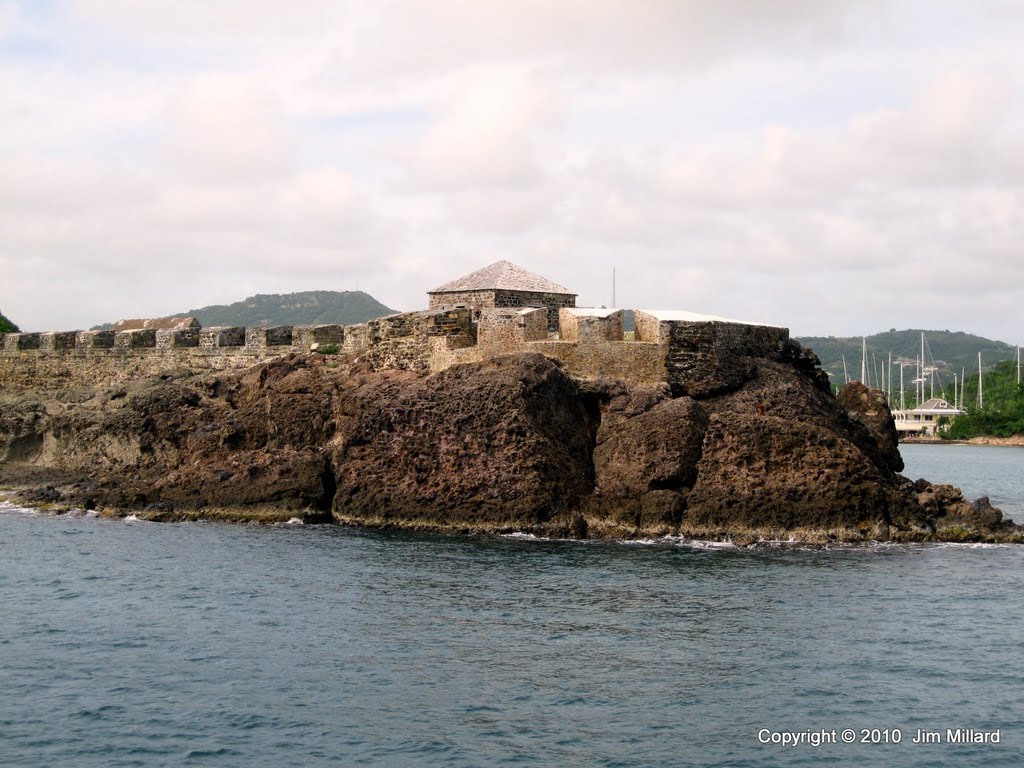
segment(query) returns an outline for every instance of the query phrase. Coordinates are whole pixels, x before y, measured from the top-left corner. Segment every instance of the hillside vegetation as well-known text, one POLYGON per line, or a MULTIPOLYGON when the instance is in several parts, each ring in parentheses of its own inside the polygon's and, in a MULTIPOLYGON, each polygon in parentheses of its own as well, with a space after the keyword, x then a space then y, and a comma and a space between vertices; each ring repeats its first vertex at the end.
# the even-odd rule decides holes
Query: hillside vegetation
POLYGON ((968 412, 956 418, 943 437, 960 440, 981 436, 1008 437, 1024 434, 1024 386, 1017 384, 1017 367, 1015 359, 999 362, 992 370, 984 372, 983 385, 984 407, 977 407, 978 379, 977 374, 967 380, 964 390, 964 403, 968 412))
POLYGON ((14 333, 19 331, 18 326, 13 323, 0 312, 0 333, 14 333))
MULTIPOLYGON (((999 361, 1015 357, 1016 348, 1009 344, 966 333, 943 330, 924 330, 926 342, 926 364, 937 366, 939 379, 945 387, 951 388, 954 372, 959 377, 962 371, 977 373, 978 353, 982 353, 983 365, 987 371, 999 361)), ((843 361, 844 354, 850 380, 860 379, 862 347, 862 339, 858 337, 818 337, 804 336, 799 338, 800 343, 814 350, 833 384, 845 384, 843 361)), ((911 329, 900 331, 892 330, 866 337, 869 369, 873 369, 883 361, 887 362, 891 351, 895 363, 901 359, 907 362, 908 381, 913 375, 913 363, 920 355, 921 329, 911 329)), ((876 374, 868 371, 871 386, 878 386, 876 374)))
MULTIPOLYGON (((259 294, 228 305, 213 305, 189 310, 172 315, 183 317, 195 316, 204 327, 223 326, 261 326, 334 324, 347 325, 360 323, 397 312, 363 291, 308 291, 285 294, 259 294)), ((96 328, 110 328, 113 324, 109 323, 96 328)))

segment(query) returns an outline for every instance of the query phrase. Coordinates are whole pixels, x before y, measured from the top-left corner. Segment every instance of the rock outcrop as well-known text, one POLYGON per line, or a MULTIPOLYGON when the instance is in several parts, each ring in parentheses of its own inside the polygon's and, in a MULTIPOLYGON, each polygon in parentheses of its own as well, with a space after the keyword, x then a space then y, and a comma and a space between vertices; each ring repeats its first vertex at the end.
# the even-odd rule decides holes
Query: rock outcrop
POLYGON ((460 366, 429 376, 400 371, 374 372, 345 359, 294 355, 239 372, 195 373, 186 371, 135 381, 118 388, 76 388, 47 392, 25 391, 0 395, 0 483, 28 488, 24 497, 37 503, 138 512, 152 519, 224 518, 266 521, 301 516, 306 520, 466 531, 528 531, 552 535, 631 536, 676 533, 746 539, 794 535, 809 540, 935 537, 948 527, 959 537, 1017 536, 985 499, 969 504, 955 488, 905 480, 889 409, 877 392, 853 384, 834 397, 810 352, 789 343, 773 358, 750 357, 722 360, 723 372, 702 371, 704 385, 685 388, 573 379, 558 362, 537 354, 518 354, 460 366))

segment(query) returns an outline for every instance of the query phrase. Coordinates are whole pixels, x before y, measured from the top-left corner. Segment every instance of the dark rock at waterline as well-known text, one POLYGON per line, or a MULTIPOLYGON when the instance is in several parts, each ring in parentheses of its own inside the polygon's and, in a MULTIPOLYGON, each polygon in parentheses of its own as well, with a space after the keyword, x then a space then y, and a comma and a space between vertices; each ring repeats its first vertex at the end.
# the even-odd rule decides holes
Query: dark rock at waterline
POLYGON ((981 500, 972 506, 955 488, 903 479, 890 413, 879 393, 851 384, 835 398, 824 386, 811 356, 789 349, 775 359, 744 358, 708 387, 674 397, 667 386, 634 386, 618 381, 576 381, 556 362, 537 354, 509 355, 423 377, 400 371, 373 372, 315 357, 292 356, 237 372, 176 373, 97 391, 3 393, 0 402, 0 482, 50 485, 59 503, 145 511, 153 519, 183 519, 228 510, 258 519, 257 510, 306 519, 458 530, 526 530, 566 536, 622 536, 683 531, 751 532, 818 529, 829 536, 922 534, 952 526, 981 531, 1007 531, 999 513, 981 500))

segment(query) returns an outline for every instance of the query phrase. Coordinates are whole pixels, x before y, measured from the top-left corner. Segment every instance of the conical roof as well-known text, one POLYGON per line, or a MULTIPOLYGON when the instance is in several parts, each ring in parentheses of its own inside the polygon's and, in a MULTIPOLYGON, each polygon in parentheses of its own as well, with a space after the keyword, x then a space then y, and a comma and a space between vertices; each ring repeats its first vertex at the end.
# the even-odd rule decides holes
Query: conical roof
POLYGON ((504 290, 577 295, 566 288, 520 267, 506 260, 501 260, 434 289, 427 293, 442 293, 484 290, 504 290))

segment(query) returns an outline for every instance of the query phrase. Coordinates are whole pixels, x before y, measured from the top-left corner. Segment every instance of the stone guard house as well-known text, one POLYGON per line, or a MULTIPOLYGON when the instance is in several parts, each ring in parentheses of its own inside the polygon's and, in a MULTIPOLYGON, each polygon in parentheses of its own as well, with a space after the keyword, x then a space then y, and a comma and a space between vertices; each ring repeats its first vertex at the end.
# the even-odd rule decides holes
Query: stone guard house
POLYGON ((542 307, 547 309, 548 329, 554 331, 559 329, 559 308, 575 306, 577 294, 547 279, 526 270, 506 260, 502 260, 445 284, 428 292, 429 309, 445 310, 466 307, 472 309, 474 319, 478 318, 481 310, 491 308, 511 308, 542 307))

